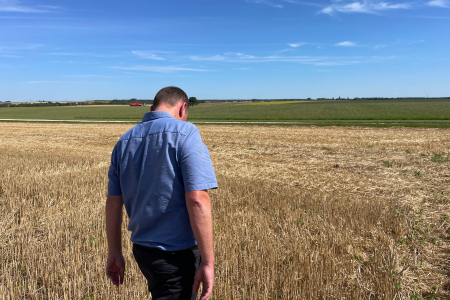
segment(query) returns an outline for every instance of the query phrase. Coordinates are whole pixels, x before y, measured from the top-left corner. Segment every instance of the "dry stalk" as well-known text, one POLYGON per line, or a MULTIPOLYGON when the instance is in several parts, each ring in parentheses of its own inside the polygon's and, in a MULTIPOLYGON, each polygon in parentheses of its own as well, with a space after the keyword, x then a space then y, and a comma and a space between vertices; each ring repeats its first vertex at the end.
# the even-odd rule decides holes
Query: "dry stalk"
MULTIPOLYGON (((450 151, 450 129, 391 129, 357 128, 199 126, 204 140, 209 147, 218 178, 220 189, 211 191, 215 229, 216 271, 215 299, 408 299, 412 296, 449 298, 449 235, 450 219, 449 196, 450 170, 448 161, 432 159, 437 154, 448 156, 450 151)), ((3 299, 149 299, 145 281, 133 259, 126 224, 123 228, 126 259, 126 284, 119 289, 112 286, 104 274, 106 247, 103 211, 106 191, 108 162, 112 146, 131 125, 41 124, 0 123, 0 212, 0 294, 3 299)))

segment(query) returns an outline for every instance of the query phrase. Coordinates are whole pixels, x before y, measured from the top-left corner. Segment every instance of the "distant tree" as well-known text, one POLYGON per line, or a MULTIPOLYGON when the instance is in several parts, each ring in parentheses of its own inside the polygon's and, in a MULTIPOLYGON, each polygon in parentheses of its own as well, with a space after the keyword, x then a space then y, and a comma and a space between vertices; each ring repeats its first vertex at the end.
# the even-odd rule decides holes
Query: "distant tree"
POLYGON ((189 106, 193 106, 198 104, 199 102, 196 97, 190 97, 189 100, 189 106))
POLYGON ((311 98, 307 98, 307 100, 311 100, 311 98))
POLYGON ((136 101, 137 103, 137 99, 135 98, 131 98, 130 101, 131 102, 135 103, 136 101))

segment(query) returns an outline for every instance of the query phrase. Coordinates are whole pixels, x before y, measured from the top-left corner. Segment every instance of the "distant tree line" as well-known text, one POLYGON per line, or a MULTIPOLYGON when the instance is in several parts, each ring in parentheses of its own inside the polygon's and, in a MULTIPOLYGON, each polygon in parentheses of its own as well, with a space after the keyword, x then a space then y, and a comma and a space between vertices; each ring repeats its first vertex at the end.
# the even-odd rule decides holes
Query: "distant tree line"
POLYGON ((24 103, 17 103, 13 104, 10 102, 0 102, 0 107, 40 107, 59 106, 68 106, 85 105, 87 105, 82 102, 78 103, 74 102, 68 102, 64 103, 56 102, 44 102, 32 103, 28 102, 24 103))
POLYGON ((104 100, 94 100, 93 103, 94 101, 96 105, 100 104, 115 105, 128 105, 131 103, 138 103, 149 104, 153 104, 153 100, 147 99, 142 99, 132 98, 128 100, 122 99, 124 100, 120 100, 116 99, 110 101, 104 100))
MULTIPOLYGON (((37 107, 60 106, 93 105, 128 105, 131 103, 141 103, 150 105, 153 104, 153 100, 147 99, 142 99, 132 98, 128 100, 124 99, 120 100, 116 99, 112 100, 94 100, 75 102, 53 102, 49 101, 37 102, 11 103, 11 101, 0 102, 0 107, 37 107)), ((209 99, 199 100, 195 97, 189 97, 189 106, 197 105, 200 103, 212 103, 235 102, 266 102, 299 101, 311 101, 314 99, 308 98, 278 99, 209 99)), ((346 98, 340 97, 325 98, 327 97, 318 98, 315 100, 345 100, 349 101, 374 100, 413 100, 436 99, 450 99, 450 97, 430 97, 432 98, 424 97, 356 97, 351 99, 348 97, 346 98)))
MULTIPOLYGON (((16 103, 12 104, 11 101, 0 102, 0 107, 37 107, 60 106, 65 106, 88 105, 129 105, 130 103, 134 103, 153 104, 153 100, 147 99, 142 99, 132 98, 128 100, 123 99, 121 100, 116 99, 112 100, 93 100, 77 102, 63 102, 65 103, 57 102, 46 101, 40 102, 32 102, 16 103)), ((195 97, 189 97, 189 106, 193 106, 204 102, 199 100, 195 97)))

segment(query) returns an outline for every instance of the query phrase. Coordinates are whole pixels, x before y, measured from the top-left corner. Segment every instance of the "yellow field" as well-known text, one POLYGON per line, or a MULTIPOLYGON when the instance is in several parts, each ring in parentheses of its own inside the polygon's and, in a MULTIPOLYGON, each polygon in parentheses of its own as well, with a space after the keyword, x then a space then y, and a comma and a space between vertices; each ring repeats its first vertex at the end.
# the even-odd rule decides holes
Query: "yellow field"
MULTIPOLYGON (((413 296, 449 298, 449 237, 450 129, 394 129, 313 127, 199 126, 204 140, 210 150, 219 183, 219 189, 211 192, 215 233, 216 273, 215 299, 420 299, 413 296)), ((151 299, 146 290, 146 283, 132 257, 128 233, 124 224, 124 253, 127 263, 125 285, 118 289, 109 283, 104 273, 107 252, 104 223, 104 207, 110 153, 116 141, 131 125, 0 123, 0 299, 151 299)))

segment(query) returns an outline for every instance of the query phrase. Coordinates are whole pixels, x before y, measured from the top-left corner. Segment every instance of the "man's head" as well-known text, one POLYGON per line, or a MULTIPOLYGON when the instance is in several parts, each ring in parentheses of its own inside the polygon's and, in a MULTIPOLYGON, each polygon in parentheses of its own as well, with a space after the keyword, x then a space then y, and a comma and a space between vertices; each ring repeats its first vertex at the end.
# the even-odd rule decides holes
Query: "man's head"
POLYGON ((171 114, 177 119, 181 120, 186 121, 188 113, 189 101, 186 93, 181 89, 177 87, 171 86, 162 89, 157 93, 154 99, 153 106, 151 107, 151 111, 165 111, 171 114))

